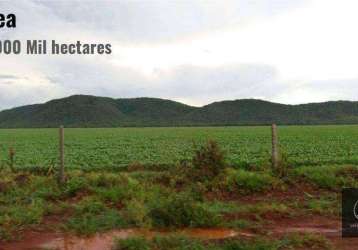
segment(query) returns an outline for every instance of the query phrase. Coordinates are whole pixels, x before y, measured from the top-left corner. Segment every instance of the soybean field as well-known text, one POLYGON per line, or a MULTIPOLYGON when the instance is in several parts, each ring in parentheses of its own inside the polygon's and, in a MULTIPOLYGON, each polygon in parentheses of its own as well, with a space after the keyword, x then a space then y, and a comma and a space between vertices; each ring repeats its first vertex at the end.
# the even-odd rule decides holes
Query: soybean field
MULTIPOLYGON (((202 127, 156 128, 65 128, 65 160, 67 168, 116 168, 134 163, 149 164, 173 164, 191 157, 195 148, 205 143, 211 139, 217 141, 227 154, 228 163, 233 166, 238 165, 262 165, 268 163, 270 159, 271 141, 271 134, 270 127, 262 126, 258 127, 202 127)), ((278 126, 280 150, 292 165, 358 164, 358 126, 352 125, 348 126, 278 126)), ((57 163, 58 159, 58 129, 0 129, 0 161, 3 166, 8 160, 10 147, 15 151, 15 166, 22 167, 47 167, 57 163)))

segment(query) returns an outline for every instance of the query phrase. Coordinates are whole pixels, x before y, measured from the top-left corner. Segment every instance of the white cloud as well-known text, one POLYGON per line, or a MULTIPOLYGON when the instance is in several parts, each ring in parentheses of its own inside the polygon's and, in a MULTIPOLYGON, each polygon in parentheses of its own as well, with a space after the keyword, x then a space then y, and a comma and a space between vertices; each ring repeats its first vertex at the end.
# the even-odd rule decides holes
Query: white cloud
POLYGON ((207 1, 203 0, 187 1, 172 0, 140 1, 94 1, 0 1, 0 10, 17 13, 18 27, 14 30, 0 30, 0 39, 55 39, 61 42, 109 42, 113 44, 114 54, 103 56, 0 56, 0 66, 2 70, 0 78, 0 109, 57 98, 76 93, 112 96, 117 97, 151 96, 176 99, 199 106, 217 100, 256 97, 287 103, 299 103, 343 99, 357 100, 358 73, 356 69, 358 54, 358 36, 356 32, 358 2, 354 0, 269 0, 253 1, 249 0, 207 1))

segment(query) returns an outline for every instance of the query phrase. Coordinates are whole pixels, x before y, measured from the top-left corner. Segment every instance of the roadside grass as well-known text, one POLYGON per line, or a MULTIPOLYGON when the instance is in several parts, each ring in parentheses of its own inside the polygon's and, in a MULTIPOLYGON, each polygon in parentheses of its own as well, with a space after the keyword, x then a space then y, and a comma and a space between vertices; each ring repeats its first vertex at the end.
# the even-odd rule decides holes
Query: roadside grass
POLYGON ((46 212, 46 200, 58 195, 57 194, 56 184, 52 187, 52 180, 40 176, 30 175, 26 173, 14 173, 3 170, 0 175, 5 177, 0 182, 0 239, 9 239, 13 238, 15 232, 21 231, 28 225, 41 223, 43 217, 46 212), (47 184, 50 187, 46 188, 47 184))
POLYGON ((261 192, 271 190, 276 188, 280 188, 284 183, 275 177, 268 171, 251 171, 240 169, 227 168, 222 174, 217 184, 218 189, 227 191, 232 192, 238 192, 244 194, 248 194, 257 192, 261 192))
MULTIPOLYGON (((212 141, 206 146, 197 149, 191 161, 184 161, 170 168, 152 167, 157 171, 145 171, 142 166, 137 164, 129 167, 127 172, 67 170, 66 183, 60 187, 56 182, 56 173, 43 171, 11 171, 5 168, 0 170, 0 175, 4 177, 0 181, 0 240, 10 240, 27 228, 34 225, 44 225, 47 217, 61 216, 63 230, 82 235, 88 235, 113 229, 133 227, 158 228, 208 227, 255 228, 263 221, 275 215, 292 217, 299 211, 338 217, 339 201, 337 190, 345 186, 358 186, 358 167, 344 166, 301 167, 289 170, 286 178, 299 184, 301 180, 326 191, 324 196, 307 196, 300 202, 269 200, 250 202, 240 201, 240 197, 259 195, 277 191, 284 192, 290 188, 288 182, 279 178, 269 170, 243 168, 234 168, 227 165, 223 151, 212 141), (232 201, 232 197, 239 197, 237 201, 232 201)), ((223 248, 227 249, 252 249, 250 248, 223 248)))
POLYGON ((141 237, 135 237, 131 238, 125 239, 118 240, 120 239, 115 239, 114 247, 111 249, 116 250, 139 250, 137 249, 146 250, 150 250, 151 248, 149 242, 145 238, 141 237))
POLYGON ((222 214, 223 213, 233 213, 242 211, 241 204, 238 203, 240 202, 229 201, 225 202, 223 201, 215 200, 213 201, 209 201, 203 202, 203 206, 205 207, 210 211, 214 213, 222 214))
POLYGON ((251 221, 253 220, 241 219, 230 219, 229 221, 225 221, 223 225, 224 227, 234 229, 240 230, 241 229, 253 229, 255 230, 260 227, 261 224, 256 221, 257 222, 251 221))
POLYGON ((287 205, 282 203, 283 202, 269 202, 271 203, 265 202, 260 202, 253 204, 243 205, 240 210, 239 213, 246 214, 254 214, 258 216, 263 216, 266 214, 278 214, 282 215, 293 216, 293 212, 287 205))
POLYGON ((285 213, 290 214, 290 207, 282 202, 276 201, 266 202, 268 201, 259 201, 252 203, 235 202, 231 201, 227 202, 221 201, 209 201, 202 204, 209 209, 208 210, 213 212, 226 214, 235 213, 244 214, 253 213, 258 215, 270 212, 271 213, 285 213))
POLYGON ((220 222, 220 217, 215 213, 207 209, 198 201, 196 201, 194 196, 189 193, 181 192, 183 193, 173 193, 168 196, 149 201, 149 216, 152 220, 154 227, 210 227, 217 226, 220 222))
POLYGON ((329 241, 328 239, 323 236, 318 234, 306 233, 293 233, 286 235, 282 238, 281 243, 281 248, 284 249, 317 249, 328 250, 332 250, 334 249, 332 245, 329 241))
POLYGON ((307 208, 311 213, 316 214, 332 216, 340 216, 341 212, 341 203, 337 195, 327 195, 317 198, 313 198, 307 201, 306 205, 305 203, 305 208, 307 208))
POLYGON ((29 200, 27 204, 16 204, 2 208, 0 208, 0 239, 11 239, 16 231, 20 231, 24 229, 28 225, 35 224, 39 224, 43 218, 44 212, 44 204, 42 200, 38 199, 32 199, 34 200, 29 200))
POLYGON ((155 237, 151 240, 139 237, 135 238, 123 239, 125 240, 117 239, 114 240, 114 250, 135 250, 139 249, 150 250, 278 250, 280 242, 279 241, 257 240, 253 241, 235 240, 225 240, 221 242, 211 243, 178 235, 173 235, 169 236, 165 236, 155 237))
MULTIPOLYGON (((266 171, 253 171, 241 169, 225 168, 220 170, 217 176, 210 176, 210 180, 205 180, 178 186, 178 177, 169 170, 147 173, 142 171, 126 173, 99 172, 67 171, 67 182, 61 188, 56 182, 56 176, 27 172, 11 172, 5 169, 0 172, 5 177, 0 182, 0 240, 11 240, 14 235, 21 235, 21 231, 32 225, 41 225, 48 216, 61 216, 63 222, 62 229, 78 234, 89 235, 97 232, 130 227, 161 228, 206 227, 254 228, 269 215, 294 216, 296 211, 304 211, 314 214, 320 214, 332 216, 339 216, 339 198, 330 187, 332 195, 307 197, 301 202, 294 204, 290 201, 283 203, 273 200, 271 202, 261 201, 253 204, 226 200, 220 196, 220 192, 227 192, 244 196, 282 190, 284 183, 266 171), (214 194, 214 199, 205 198, 207 192, 214 194), (163 177, 174 180, 174 182, 163 181, 163 177)), ((324 171, 312 170, 308 173, 299 169, 294 169, 292 176, 299 179, 304 175, 307 181, 316 185, 319 174, 324 171)), ((352 169, 343 167, 345 171, 334 168, 336 176, 341 176, 352 169)), ((336 183, 329 186, 336 187, 336 183)))
POLYGON ((72 231, 78 234, 84 235, 88 235, 109 230, 115 228, 125 227, 127 225, 125 220, 117 210, 108 208, 107 206, 95 197, 87 197, 74 206, 74 215, 70 218, 64 226, 66 230, 72 231))
POLYGON ((335 166, 316 166, 314 167, 310 166, 306 166, 297 168, 292 171, 292 177, 298 179, 296 178, 300 178, 313 184, 320 188, 327 189, 334 191, 338 191, 342 188, 347 187, 358 187, 358 166, 339 166, 333 165, 335 166))
POLYGON ((114 245, 113 250, 135 250, 139 249, 148 250, 269 250, 310 249, 333 250, 332 246, 327 239, 320 235, 308 234, 289 234, 280 239, 276 239, 274 240, 263 237, 249 240, 239 239, 229 239, 216 242, 210 242, 194 239, 179 235, 174 235, 155 237, 152 239, 148 239, 141 237, 136 237, 125 239, 114 239, 114 245))

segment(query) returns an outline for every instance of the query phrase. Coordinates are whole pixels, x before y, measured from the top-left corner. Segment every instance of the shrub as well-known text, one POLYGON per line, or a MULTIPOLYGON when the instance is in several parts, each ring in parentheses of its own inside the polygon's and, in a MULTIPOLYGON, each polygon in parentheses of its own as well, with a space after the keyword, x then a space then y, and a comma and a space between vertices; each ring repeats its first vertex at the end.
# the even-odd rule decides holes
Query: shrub
POLYGON ((153 222, 154 226, 165 227, 178 227, 189 226, 193 227, 208 226, 214 226, 218 224, 220 220, 218 216, 204 207, 194 200, 191 196, 186 193, 180 193, 178 194, 172 194, 167 197, 163 197, 157 200, 151 204, 149 211, 149 215, 153 222))
POLYGON ((122 239, 116 239, 114 245, 113 250, 150 250, 150 242, 145 239, 146 238, 138 237, 132 237, 134 238, 122 239))
POLYGON ((27 186, 31 185, 31 187, 33 191, 31 195, 34 197, 37 197, 42 198, 48 200, 55 200, 61 197, 61 191, 56 182, 56 178, 51 178, 44 176, 32 176, 31 180, 31 184, 27 186))
POLYGON ((79 234, 88 235, 108 230, 125 226, 126 224, 124 220, 120 214, 116 210, 110 209, 105 209, 105 210, 97 214, 86 213, 69 219, 64 227, 68 230, 73 231, 79 234))
POLYGON ((19 231, 27 226, 41 223, 42 218, 45 212, 45 206, 43 200, 39 199, 32 199, 34 200, 29 200, 23 204, 14 204, 7 206, 0 206, 0 240, 7 240, 17 236, 19 231))
MULTIPOLYGON (((141 199, 144 195, 143 189, 138 181, 126 175, 121 174, 115 180, 111 177, 112 182, 111 184, 105 181, 101 181, 99 186, 97 181, 93 182, 97 184, 89 189, 94 192, 102 200, 107 202, 118 203, 120 202, 123 203, 133 198, 141 199)), ((108 179, 103 177, 104 175, 98 180, 104 180, 101 178, 108 179)))
MULTIPOLYGON (((2 211, 2 215, 4 215, 4 221, 8 220, 9 222, 10 223, 19 226, 34 224, 40 223, 45 210, 44 207, 44 203, 42 200, 37 199, 33 200, 29 204, 25 205, 15 205, 10 207, 4 211, 2 211)), ((0 217, 0 221, 1 223, 1 219, 0 217)))
POLYGON ((182 160, 176 168, 170 168, 167 176, 162 176, 162 178, 166 178, 166 182, 173 184, 177 186, 182 186, 189 182, 201 182, 206 183, 212 180, 220 174, 226 167, 225 156, 224 152, 220 149, 219 145, 214 141, 208 141, 208 143, 196 150, 194 155, 191 161, 182 160))
POLYGON ((195 151, 195 154, 192 160, 192 163, 194 170, 192 174, 196 175, 193 177, 199 180, 212 179, 217 176, 225 169, 226 165, 225 160, 225 156, 223 152, 215 141, 210 140, 206 145, 195 151))
POLYGON ((77 204, 75 206, 75 213, 76 215, 91 214, 98 214, 105 210, 106 208, 105 204, 93 197, 86 197, 77 204))
POLYGON ((102 202, 93 198, 89 197, 81 201, 75 206, 75 210, 74 217, 70 218, 67 223, 65 227, 67 229, 75 232, 79 234, 83 234, 87 235, 102 231, 108 230, 124 226, 126 224, 124 220, 117 210, 107 208, 102 202))
POLYGON ((227 169, 224 175, 224 179, 219 185, 226 190, 231 191, 239 190, 244 193, 251 192, 263 191, 271 188, 280 182, 274 177, 267 172, 258 172, 248 171, 240 169, 227 169))
POLYGON ((127 202, 125 212, 125 216, 129 223, 135 225, 135 226, 146 227, 150 227, 151 225, 151 221, 149 217, 148 216, 148 210, 146 206, 145 206, 143 202, 136 199, 134 199, 127 202))
POLYGON ((64 191, 63 189, 63 194, 67 197, 75 197, 78 192, 88 190, 88 185, 87 181, 84 177, 74 176, 76 177, 69 178, 65 184, 64 191))

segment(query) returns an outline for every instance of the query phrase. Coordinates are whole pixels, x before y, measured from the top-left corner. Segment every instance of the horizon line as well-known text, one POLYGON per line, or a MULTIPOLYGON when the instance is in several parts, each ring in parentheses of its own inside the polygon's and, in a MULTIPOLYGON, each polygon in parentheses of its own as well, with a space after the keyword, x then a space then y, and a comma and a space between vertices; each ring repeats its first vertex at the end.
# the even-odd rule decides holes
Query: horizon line
POLYGON ((340 99, 336 100, 332 100, 312 102, 303 103, 295 104, 290 104, 272 101, 259 98, 250 97, 246 98, 233 99, 229 99, 213 101, 207 104, 198 106, 185 103, 184 102, 173 99, 158 97, 147 96, 131 97, 112 97, 99 95, 85 94, 74 94, 66 96, 52 99, 43 102, 33 103, 26 104, 3 109, 0 109, 0 112, 6 111, 27 106, 39 105, 43 105, 53 101, 65 99, 77 96, 83 96, 99 98, 107 98, 115 100, 122 99, 143 99, 147 98, 148 99, 152 99, 165 100, 179 103, 188 106, 196 108, 202 108, 206 106, 211 105, 215 103, 226 102, 231 102, 249 100, 259 101, 282 105, 291 106, 295 106, 315 104, 320 104, 334 102, 358 102, 358 100, 354 101, 355 100, 344 100, 340 99))

